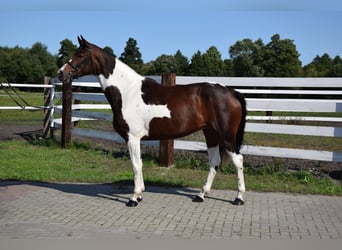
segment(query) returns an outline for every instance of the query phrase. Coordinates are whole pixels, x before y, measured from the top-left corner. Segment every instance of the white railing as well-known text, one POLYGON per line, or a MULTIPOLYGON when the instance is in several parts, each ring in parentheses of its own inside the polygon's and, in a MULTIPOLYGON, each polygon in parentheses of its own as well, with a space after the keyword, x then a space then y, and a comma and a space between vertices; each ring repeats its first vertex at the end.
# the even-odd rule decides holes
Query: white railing
MULTIPOLYGON (((46 136, 50 130, 51 126, 53 126, 54 112, 55 84, 38 84, 16 83, 0 83, 0 87, 5 89, 5 94, 12 92, 13 97, 12 98, 20 100, 21 105, 11 106, 0 106, 0 110, 44 110, 43 127, 43 136, 46 136), (44 89, 44 105, 38 106, 33 106, 28 103, 20 96, 15 92, 14 93, 10 90, 13 88, 39 88, 44 89)), ((50 78, 47 78, 47 82, 48 80, 50 78)))
MULTIPOLYGON (((186 84, 196 82, 217 82, 223 85, 231 86, 248 96, 254 96, 246 98, 248 111, 286 112, 287 116, 278 116, 256 115, 247 116, 246 132, 316 136, 331 137, 342 137, 342 116, 338 113, 342 113, 342 78, 245 78, 223 77, 184 77, 180 76, 176 78, 176 84, 186 84), (310 125, 292 125, 293 121, 328 122, 330 126, 310 125), (288 124, 271 123, 276 121, 281 121, 288 124), (300 112, 300 115, 287 115, 296 112, 300 112), (327 117, 320 114, 321 112, 328 113, 327 117), (310 116, 302 115, 307 112, 310 116), (311 96, 315 96, 315 98, 307 98, 311 96), (325 98, 328 95, 330 99, 325 98)), ((342 144, 339 152, 320 151, 316 150, 258 146, 259 145, 246 145, 242 147, 242 154, 306 159, 324 161, 333 161, 342 162, 342 144)), ((75 104, 72 106, 73 112, 73 117, 72 121, 85 120, 112 120, 112 115, 99 112, 95 112, 83 111, 89 109, 98 110, 111 109, 103 93, 73 93, 73 100, 102 102, 104 104, 75 104)), ((72 134, 119 141, 123 141, 116 133, 77 128, 72 128, 72 134)), ((174 149, 193 150, 206 150, 206 144, 202 142, 175 140, 174 149)), ((87 76, 79 79, 73 83, 73 86, 92 87, 99 88, 100 86, 95 77, 91 76, 87 76)), ((61 119, 55 119, 57 128, 61 123, 61 119)), ((159 142, 145 142, 150 145, 158 145, 159 142)), ((56 93, 57 99, 62 97, 62 93, 56 93)), ((160 82, 160 77, 153 76, 154 79, 160 82)), ((59 84, 57 80, 53 78, 52 83, 59 84)), ((57 112, 61 112, 61 106, 57 106, 57 112)))

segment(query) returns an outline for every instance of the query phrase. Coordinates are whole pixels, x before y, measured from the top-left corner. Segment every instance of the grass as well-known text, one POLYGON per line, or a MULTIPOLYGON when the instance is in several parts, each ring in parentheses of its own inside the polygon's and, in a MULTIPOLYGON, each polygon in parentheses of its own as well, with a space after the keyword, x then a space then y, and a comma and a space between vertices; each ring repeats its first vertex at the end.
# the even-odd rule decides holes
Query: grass
MULTIPOLYGON (((92 144, 75 142, 67 149, 60 149, 59 143, 52 139, 36 139, 30 142, 20 140, 0 141, 0 180, 10 180, 56 182, 104 183, 133 184, 133 176, 128 154, 118 150, 106 150, 101 147, 92 144)), ((275 166, 266 166, 257 169, 246 166, 245 171, 246 186, 247 190, 279 192, 332 195, 342 195, 342 185, 327 178, 317 178, 308 171, 302 171, 291 173, 287 172, 284 168, 275 166)), ((144 161, 144 177, 146 185, 176 186, 201 188, 207 176, 207 163, 200 158, 176 153, 175 160, 175 167, 170 169, 159 167, 157 161, 157 156, 152 152, 146 152, 142 157, 144 161)), ((237 180, 234 168, 230 165, 219 170, 213 185, 214 189, 230 189, 235 190, 237 186, 237 180)))
MULTIPOLYGON (((115 149, 107 150, 102 146, 88 143, 80 143, 74 142, 68 149, 62 150, 59 146, 59 142, 53 139, 43 140, 34 138, 31 142, 19 140, 0 141, 0 180, 18 180, 52 182, 114 183, 122 183, 133 184, 133 177, 129 157, 127 153, 115 149)), ((327 178, 318 178, 308 171, 287 172, 286 162, 275 161, 257 167, 249 166, 248 161, 245 165, 246 190, 281 192, 333 195, 342 195, 342 185, 327 178)), ((207 176, 208 166, 205 156, 200 158, 190 154, 175 154, 175 167, 170 169, 158 167, 156 152, 150 151, 143 154, 144 168, 144 178, 147 185, 177 186, 201 188, 207 176)), ((315 137, 250 133, 246 133, 245 144, 286 147, 306 148, 336 151, 341 151, 342 138, 315 137)), ((42 124, 43 111, 14 111, 0 110, 0 123, 15 124, 42 124)), ((234 167, 230 165, 219 170, 213 185, 214 189, 229 189, 236 190, 237 180, 234 167)), ((42 93, 34 93, 24 92, 20 94, 32 105, 43 105, 42 93)), ((111 122, 100 122, 94 123, 81 121, 78 126, 101 129, 112 129, 111 122)), ((15 106, 16 104, 0 90, 0 106, 15 106)), ((192 140, 203 140, 203 136, 197 133, 186 138, 192 140)))
MULTIPOLYGON (((9 123, 24 124, 22 123, 29 124, 42 124, 43 116, 43 111, 39 110, 39 111, 15 110, 0 110, 1 123, 9 123)), ((23 92, 17 91, 21 97, 31 105, 39 106, 43 106, 44 102, 43 98, 43 94, 38 92, 34 93, 28 92, 23 92)), ((0 90, 0 106, 18 106, 5 92, 0 90)), ((18 102, 22 103, 19 98, 15 98, 18 102)))

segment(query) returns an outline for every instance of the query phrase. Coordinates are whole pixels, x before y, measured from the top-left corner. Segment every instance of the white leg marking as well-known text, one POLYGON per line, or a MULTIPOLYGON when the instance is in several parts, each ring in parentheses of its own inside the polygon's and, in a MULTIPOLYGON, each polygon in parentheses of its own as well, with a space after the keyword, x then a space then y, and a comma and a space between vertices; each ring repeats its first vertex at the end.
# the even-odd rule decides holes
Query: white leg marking
POLYGON ((209 193, 211 189, 212 184, 216 174, 216 169, 220 164, 221 158, 220 153, 219 146, 214 147, 208 148, 209 167, 209 171, 206 182, 202 189, 201 193, 198 195, 203 199, 204 199, 204 195, 209 193))
POLYGON ((128 147, 130 154, 134 176, 134 193, 132 199, 132 200, 137 201, 139 197, 140 199, 142 193, 145 189, 142 171, 142 163, 140 149, 140 138, 129 135, 128 146, 128 147))
POLYGON ((245 191, 245 186, 243 170, 243 157, 241 154, 237 154, 232 152, 227 151, 227 152, 232 160, 235 167, 237 171, 238 185, 238 191, 237 198, 242 199, 240 200, 244 201, 244 198, 243 198, 245 191))

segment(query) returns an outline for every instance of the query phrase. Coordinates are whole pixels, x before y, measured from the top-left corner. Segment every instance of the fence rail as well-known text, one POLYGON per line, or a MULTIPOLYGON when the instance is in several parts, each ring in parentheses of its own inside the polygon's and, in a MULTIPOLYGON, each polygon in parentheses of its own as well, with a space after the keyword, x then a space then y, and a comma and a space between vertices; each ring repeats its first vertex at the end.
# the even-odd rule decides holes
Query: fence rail
MULTIPOLYGON (((246 131, 256 133, 290 134, 294 135, 321 136, 338 138, 342 137, 342 78, 249 78, 215 77, 186 77, 180 76, 176 78, 176 84, 186 84, 196 82, 211 82, 233 87, 246 95, 248 111, 255 111, 256 114, 247 115, 246 131), (273 112, 286 112, 281 115, 269 115, 273 112), (296 125, 298 122, 311 122, 311 124, 296 125)), ((244 145, 241 153, 253 155, 281 157, 342 162, 342 148, 337 152, 333 152, 305 149, 284 148, 253 145, 244 145)), ((74 92, 71 99, 89 103, 72 104, 72 122, 83 120, 112 120, 113 115, 99 111, 109 110, 110 106, 102 93, 90 93, 74 92), (88 104, 94 101, 98 104, 88 104)), ((62 92, 55 92, 55 86, 62 85, 57 78, 52 78, 48 84, 1 84, 5 87, 26 88, 42 88, 50 90, 49 98, 42 107, 48 108, 49 113, 45 113, 49 125, 44 124, 44 127, 49 126, 56 128, 61 128, 62 118, 54 119, 54 112, 62 114, 62 105, 55 105, 54 98, 62 98, 62 92)), ((73 127, 72 134, 124 142, 115 132, 100 131, 73 127)), ((194 141, 174 140, 174 149, 206 151, 206 143, 194 141)), ((93 88, 99 89, 100 85, 94 76, 85 76, 73 82, 73 86, 93 88)), ((159 141, 141 142, 148 145, 159 146, 159 141)), ((21 109, 21 107, 1 107, 0 109, 21 109)), ((151 77, 161 83, 161 77, 151 76, 151 77)), ((25 107, 25 109, 37 109, 37 107, 25 107)))
MULTIPOLYGON (((249 78, 215 77, 188 77, 178 76, 175 84, 187 84, 197 82, 210 82, 233 87, 246 95, 247 106, 249 111, 260 111, 268 113, 275 112, 286 112, 285 116, 253 115, 247 116, 246 132, 267 133, 335 137, 342 137, 342 130, 341 126, 342 118, 340 114, 342 110, 342 78, 249 78), (307 122, 327 122, 333 124, 328 126, 314 125, 298 125, 290 124, 298 121, 307 122), (327 116, 321 116, 321 112, 330 114, 327 116), (280 121, 286 124, 277 124, 276 121, 280 121)), ((241 153, 253 155, 281 157, 342 162, 342 152, 333 152, 305 149, 284 148, 253 145, 244 145, 241 153)), ((72 104, 72 113, 73 121, 82 120, 112 120, 112 115, 93 111, 99 109, 111 109, 102 93, 73 93, 73 100, 97 102, 102 104, 72 104)), ((72 134, 118 141, 123 141, 119 136, 112 132, 98 131, 73 127, 72 134)), ((174 140, 174 149, 206 151, 205 142, 174 140)), ((87 76, 74 81, 73 86, 100 88, 100 84, 94 76, 87 76)), ((159 146, 159 141, 141 142, 150 145, 159 146)), ((160 83, 162 78, 158 76, 149 76, 160 83)), ((60 126, 62 120, 57 120, 55 126, 60 126)), ((56 93, 56 97, 62 97, 62 93, 56 93)), ((61 107, 58 107, 57 112, 61 112, 61 107)), ((62 84, 57 82, 54 84, 62 84)))
POLYGON ((9 88, 40 88, 44 90, 44 106, 32 106, 25 102, 25 106, 0 106, 0 110, 40 110, 40 109, 44 110, 43 125, 43 136, 46 137, 50 130, 53 123, 54 117, 54 108, 55 88, 55 84, 50 84, 50 78, 45 76, 44 80, 45 84, 38 84, 16 83, 0 83, 0 87, 8 89, 9 88))

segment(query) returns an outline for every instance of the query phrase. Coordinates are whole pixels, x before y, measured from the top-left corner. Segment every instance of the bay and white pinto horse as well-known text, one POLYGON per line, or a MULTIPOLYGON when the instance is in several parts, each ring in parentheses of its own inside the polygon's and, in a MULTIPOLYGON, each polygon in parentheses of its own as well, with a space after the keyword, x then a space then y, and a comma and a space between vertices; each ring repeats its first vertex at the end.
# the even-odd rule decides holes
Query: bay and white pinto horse
POLYGON ((88 42, 81 35, 78 39, 80 46, 69 61, 59 69, 58 74, 64 84, 71 84, 73 79, 86 75, 96 75, 107 99, 111 106, 113 114, 113 124, 115 131, 121 135, 127 143, 134 173, 134 194, 126 205, 132 207, 137 206, 142 199, 142 193, 145 189, 142 171, 142 164, 140 148, 140 140, 149 140, 172 139, 184 136, 199 130, 203 131, 208 149, 209 164, 210 168, 206 182, 201 191, 192 201, 197 202, 204 202, 204 196, 209 193, 218 167, 221 162, 221 157, 228 156, 233 162, 237 170, 238 182, 238 192, 233 204, 243 206, 245 189, 243 170, 243 157, 240 153, 240 148, 242 143, 246 119, 246 104, 242 95, 233 89, 217 84, 199 83, 169 87, 162 86, 153 80, 142 76, 112 55, 107 53, 97 46, 88 42))

